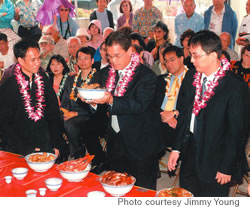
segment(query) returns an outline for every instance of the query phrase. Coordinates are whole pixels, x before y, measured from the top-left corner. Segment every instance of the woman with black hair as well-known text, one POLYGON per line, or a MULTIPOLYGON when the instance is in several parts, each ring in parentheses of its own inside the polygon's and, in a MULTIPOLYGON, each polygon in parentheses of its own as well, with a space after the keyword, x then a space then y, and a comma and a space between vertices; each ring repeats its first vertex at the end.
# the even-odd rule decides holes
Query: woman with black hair
POLYGON ((64 58, 60 55, 53 55, 50 60, 49 62, 46 70, 49 75, 49 76, 52 81, 53 87, 58 99, 59 107, 61 104, 61 98, 63 93, 64 87, 65 82, 68 76, 69 71, 70 71, 66 62, 64 58))
POLYGON ((159 50, 160 46, 166 42, 168 42, 168 37, 169 31, 167 25, 161 21, 158 21, 154 27, 154 40, 149 41, 149 42, 147 46, 147 50, 150 51, 153 56, 155 61, 159 59, 159 50))

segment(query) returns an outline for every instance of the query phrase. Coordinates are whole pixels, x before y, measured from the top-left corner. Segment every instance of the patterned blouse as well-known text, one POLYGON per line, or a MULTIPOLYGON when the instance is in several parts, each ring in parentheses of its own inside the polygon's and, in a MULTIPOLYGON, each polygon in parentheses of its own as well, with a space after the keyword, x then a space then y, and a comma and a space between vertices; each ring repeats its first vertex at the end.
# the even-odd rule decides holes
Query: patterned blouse
POLYGON ((30 3, 28 7, 25 4, 23 0, 18 0, 16 3, 16 7, 20 8, 20 10, 19 17, 20 15, 19 24, 25 28, 34 27, 39 24, 38 23, 36 20, 36 16, 38 11, 42 4, 40 0, 30 0, 30 3))

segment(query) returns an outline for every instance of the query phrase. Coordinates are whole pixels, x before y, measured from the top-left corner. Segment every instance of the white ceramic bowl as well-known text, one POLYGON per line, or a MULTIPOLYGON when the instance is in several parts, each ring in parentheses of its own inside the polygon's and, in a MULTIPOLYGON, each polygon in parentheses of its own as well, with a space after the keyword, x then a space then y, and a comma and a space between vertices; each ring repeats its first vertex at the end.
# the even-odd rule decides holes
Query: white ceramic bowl
POLYGON ((91 168, 91 164, 88 164, 88 165, 85 170, 77 172, 73 172, 63 171, 61 170, 59 171, 63 178, 67 179, 70 182, 79 182, 85 178, 88 174, 91 168))
POLYGON ((12 173, 14 177, 16 177, 17 180, 23 180, 26 175, 27 175, 28 171, 28 169, 23 167, 20 167, 12 169, 12 173))
POLYGON ((37 191, 33 189, 29 189, 31 190, 27 190, 26 193, 27 197, 36 197, 37 191))
POLYGON ((106 91, 106 89, 91 89, 77 88, 80 95, 83 99, 87 100, 98 99, 103 98, 106 91))
POLYGON ((136 181, 137 180, 133 177, 132 177, 134 181, 132 181, 134 182, 128 185, 116 186, 107 184, 102 182, 101 177, 99 180, 103 187, 105 191, 112 195, 112 196, 116 196, 116 197, 125 195, 126 194, 129 192, 130 192, 134 185, 136 181))
POLYGON ((55 154, 49 153, 47 153, 48 157, 49 155, 53 155, 55 159, 47 162, 35 162, 29 161, 29 157, 32 155, 37 154, 42 154, 42 152, 37 152, 39 153, 33 153, 26 156, 25 155, 25 159, 30 168, 34 170, 36 172, 46 172, 48 170, 54 165, 56 158, 55 154))
POLYGON ((62 183, 63 182, 61 178, 48 178, 50 179, 46 179, 45 182, 46 186, 52 191, 56 191, 61 187, 62 183))

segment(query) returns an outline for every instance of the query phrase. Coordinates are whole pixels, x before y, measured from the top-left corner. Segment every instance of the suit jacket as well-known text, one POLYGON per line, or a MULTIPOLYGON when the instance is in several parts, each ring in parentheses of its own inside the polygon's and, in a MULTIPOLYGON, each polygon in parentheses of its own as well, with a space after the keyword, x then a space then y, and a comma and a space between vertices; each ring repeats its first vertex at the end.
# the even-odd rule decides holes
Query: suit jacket
MULTIPOLYGON (((214 91, 215 93, 207 103, 207 107, 202 109, 196 118, 197 120, 197 132, 195 137, 196 145, 196 166, 199 178, 205 182, 215 182, 216 171, 226 174, 242 176, 242 167, 246 160, 244 149, 248 135, 248 121, 249 113, 248 109, 249 105, 249 93, 246 84, 237 77, 229 70, 224 77, 219 80, 219 84, 214 91)), ((195 87, 191 85, 194 79, 193 74, 194 71, 188 71, 180 89, 177 105, 180 111, 180 113, 176 130, 176 140, 173 149, 180 151, 184 161, 186 156, 190 156, 186 152, 185 148, 187 147, 190 140, 189 131, 195 92, 195 87)))
MULTIPOLYGON (((150 157, 154 156, 164 147, 162 138, 160 134, 160 116, 157 112, 153 102, 155 93, 156 81, 156 75, 152 71, 152 70, 143 65, 139 65, 136 69, 132 80, 129 84, 123 97, 119 97, 113 96, 113 104, 110 111, 111 115, 117 115, 118 120, 119 124, 122 142, 124 143, 124 147, 128 153, 128 156, 133 157, 133 159, 139 160, 146 159, 150 157)), ((109 67, 106 67, 97 73, 95 82, 100 83, 104 88, 106 85, 106 81, 108 77, 109 67)), ((111 130, 111 122, 109 128, 111 130)))

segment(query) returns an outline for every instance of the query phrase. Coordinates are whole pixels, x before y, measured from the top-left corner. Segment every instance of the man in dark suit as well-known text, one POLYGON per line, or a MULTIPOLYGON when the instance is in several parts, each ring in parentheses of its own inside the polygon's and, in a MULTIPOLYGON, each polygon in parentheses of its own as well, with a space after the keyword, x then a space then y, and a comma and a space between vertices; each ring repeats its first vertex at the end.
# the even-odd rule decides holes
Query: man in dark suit
POLYGON ((246 158, 244 153, 244 149, 248 134, 248 112, 249 96, 246 84, 235 76, 229 69, 229 63, 224 59, 220 59, 222 48, 219 37, 214 33, 210 31, 202 31, 195 34, 190 41, 190 47, 191 59, 197 71, 194 77, 191 70, 188 72, 182 84, 178 98, 178 108, 180 111, 177 127, 176 141, 171 152, 168 163, 168 167, 170 171, 175 169, 178 158, 182 155, 182 162, 180 176, 180 186, 192 192, 196 196, 228 196, 229 190, 229 182, 237 176, 242 176, 241 170, 246 158))
POLYGON ((98 72, 96 81, 108 89, 103 99, 94 100, 94 103, 101 104, 110 104, 110 115, 111 121, 108 129, 107 150, 111 169, 122 172, 126 172, 133 175, 136 179, 136 185, 152 189, 156 189, 156 179, 158 166, 157 155, 163 146, 159 131, 160 116, 154 108, 153 102, 155 93, 156 81, 156 75, 148 68, 140 63, 138 55, 132 52, 131 39, 120 30, 111 34, 106 41, 107 54, 110 61, 110 67, 107 67, 98 72))

